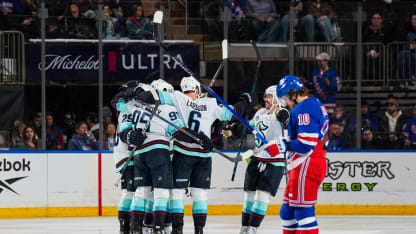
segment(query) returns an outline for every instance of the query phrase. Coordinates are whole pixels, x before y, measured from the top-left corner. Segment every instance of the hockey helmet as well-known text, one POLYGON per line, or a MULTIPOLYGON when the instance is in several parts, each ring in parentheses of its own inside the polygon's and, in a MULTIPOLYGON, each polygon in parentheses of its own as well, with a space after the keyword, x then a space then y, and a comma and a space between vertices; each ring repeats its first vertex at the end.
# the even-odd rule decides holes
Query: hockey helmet
POLYGON ((196 92, 195 91, 197 87, 199 91, 199 93, 201 93, 201 89, 200 84, 194 77, 190 76, 188 77, 183 77, 180 84, 182 92, 192 91, 196 92))
POLYGON ((127 82, 122 85, 118 88, 117 92, 120 92, 125 90, 129 88, 134 88, 138 86, 139 84, 140 83, 136 80, 131 80, 127 82))
POLYGON ((277 85, 271 85, 273 86, 269 86, 265 91, 264 96, 265 98, 267 94, 269 94, 273 96, 272 101, 272 107, 271 107, 272 109, 275 104, 274 105, 274 100, 278 100, 276 101, 278 102, 280 107, 282 107, 286 106, 286 103, 284 101, 277 97, 277 85))
POLYGON ((167 91, 165 92, 173 93, 174 91, 174 87, 170 84, 164 80, 162 79, 158 79, 153 81, 152 80, 151 86, 155 89, 162 91, 167 91))
POLYGON ((292 75, 287 75, 281 79, 278 84, 276 89, 277 97, 280 98, 281 98, 288 95, 289 91, 289 90, 298 91, 301 87, 302 89, 303 85, 302 83, 296 76, 292 75))

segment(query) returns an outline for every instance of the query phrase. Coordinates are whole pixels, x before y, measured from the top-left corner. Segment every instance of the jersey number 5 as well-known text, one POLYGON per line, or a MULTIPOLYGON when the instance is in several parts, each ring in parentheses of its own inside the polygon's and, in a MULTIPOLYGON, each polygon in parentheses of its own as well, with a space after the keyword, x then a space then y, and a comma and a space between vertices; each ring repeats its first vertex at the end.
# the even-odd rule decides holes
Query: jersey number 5
POLYGON ((299 114, 298 117, 298 125, 309 125, 310 123, 310 117, 308 113, 303 113, 305 114, 299 114))

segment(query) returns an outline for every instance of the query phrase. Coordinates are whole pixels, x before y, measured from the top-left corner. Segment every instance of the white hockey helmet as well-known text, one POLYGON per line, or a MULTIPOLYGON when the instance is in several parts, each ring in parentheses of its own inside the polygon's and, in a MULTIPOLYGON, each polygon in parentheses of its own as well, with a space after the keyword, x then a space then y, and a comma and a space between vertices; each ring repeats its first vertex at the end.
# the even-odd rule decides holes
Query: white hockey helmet
POLYGON ((278 100, 277 101, 280 107, 285 107, 286 105, 286 103, 284 101, 277 97, 277 90, 276 92, 277 85, 273 85, 271 86, 270 86, 265 90, 264 97, 268 94, 269 94, 273 96, 272 101, 272 109, 275 104, 274 105, 274 100, 278 100))
POLYGON ((170 84, 164 80, 162 79, 158 79, 153 81, 152 80, 151 86, 155 89, 162 91, 167 91, 165 92, 173 93, 174 91, 174 87, 170 84))
POLYGON ((181 81, 180 85, 182 92, 193 91, 195 92, 196 88, 198 88, 199 95, 201 93, 201 89, 200 84, 194 77, 190 76, 188 77, 183 77, 181 81))

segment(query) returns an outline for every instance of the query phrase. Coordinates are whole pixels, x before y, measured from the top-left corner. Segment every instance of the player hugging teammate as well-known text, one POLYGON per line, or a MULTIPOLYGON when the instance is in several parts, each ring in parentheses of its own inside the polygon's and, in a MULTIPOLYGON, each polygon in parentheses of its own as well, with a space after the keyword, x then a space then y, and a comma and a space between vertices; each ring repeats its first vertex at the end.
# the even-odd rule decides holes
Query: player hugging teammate
MULTIPOLYGON (((118 134, 120 140, 116 143, 124 145, 123 150, 115 149, 116 168, 120 172, 126 163, 130 152, 134 148, 134 168, 130 162, 122 176, 122 194, 119 207, 120 233, 170 233, 165 228, 170 216, 173 234, 183 234, 183 221, 185 189, 189 187, 193 203, 192 212, 196 234, 203 233, 207 215, 207 192, 210 187, 212 166, 211 153, 213 145, 210 139, 211 126, 215 120, 233 121, 233 114, 214 98, 200 97, 200 83, 192 77, 184 77, 180 84, 182 91, 173 91, 173 87, 162 80, 154 81, 152 86, 128 82, 113 99, 113 106, 120 112, 118 134), (172 123, 167 123, 153 117, 152 108, 156 108, 156 113, 172 123), (173 159, 169 159, 169 144, 173 144, 173 159)), ((319 233, 314 211, 318 188, 325 176, 326 168, 324 139, 328 126, 328 117, 322 104, 315 98, 308 98, 307 91, 295 76, 286 76, 276 85, 266 89, 264 99, 266 106, 255 113, 250 125, 267 140, 266 145, 257 137, 249 165, 246 172, 244 188, 244 203, 241 233, 255 233, 266 213, 268 204, 277 191, 282 177, 286 169, 286 151, 290 151, 287 161, 289 180, 286 186, 281 214, 283 233, 319 233), (284 136, 284 128, 288 123, 288 138, 284 136), (290 117, 285 107, 293 108, 290 117)), ((243 93, 233 108, 238 115, 242 115, 257 104, 256 95, 243 93)), ((226 130, 237 131, 233 128, 226 130)))
MULTIPOLYGON (((203 229, 206 223, 207 207, 207 191, 210 187, 212 161, 210 152, 214 148, 209 136, 212 123, 217 119, 225 121, 232 120, 233 116, 231 112, 223 106, 218 104, 215 98, 199 98, 200 90, 199 82, 192 77, 184 77, 181 82, 182 91, 168 92, 156 87, 161 103, 158 109, 161 116, 163 112, 162 107, 178 108, 176 110, 166 111, 166 118, 200 139, 200 144, 180 131, 168 126, 160 128, 154 139, 150 139, 157 118, 152 120, 142 144, 137 146, 134 158, 134 169, 135 193, 132 205, 132 218, 130 226, 134 233, 140 233, 140 230, 148 231, 147 227, 141 228, 142 224, 152 224, 145 218, 150 217, 151 203, 151 185, 154 192, 153 215, 153 233, 165 233, 162 215, 166 219, 167 209, 167 202, 170 198, 169 208, 172 218, 172 233, 178 234, 183 233, 183 220, 185 189, 189 187, 193 201, 193 213, 195 233, 203 233, 203 229), (164 160, 166 168, 163 172, 171 172, 171 175, 153 172, 151 164, 155 161, 160 162, 164 160), (171 165, 165 160, 169 155, 168 140, 162 138, 169 135, 174 141, 173 148, 174 154, 171 165), (154 154, 155 148, 165 153, 154 154), (162 159, 155 157, 160 154, 166 155, 162 159), (172 188, 169 195, 165 190, 172 188), (166 183, 160 182, 167 179, 166 183)), ((128 88, 121 93, 122 98, 114 99, 113 104, 119 112, 133 113, 131 129, 126 134, 126 141, 129 141, 129 136, 140 136, 132 133, 142 130, 139 126, 146 124, 150 114, 138 113, 134 103, 135 101, 155 104, 156 97, 151 93, 146 85, 140 85, 134 88, 128 88), (134 98, 133 102, 125 102, 134 98)), ((239 101, 235 104, 234 109, 237 113, 244 114, 247 109, 252 108, 256 105, 256 98, 252 95, 246 93, 240 96, 239 101)), ((128 221, 120 222, 121 226, 128 221)))

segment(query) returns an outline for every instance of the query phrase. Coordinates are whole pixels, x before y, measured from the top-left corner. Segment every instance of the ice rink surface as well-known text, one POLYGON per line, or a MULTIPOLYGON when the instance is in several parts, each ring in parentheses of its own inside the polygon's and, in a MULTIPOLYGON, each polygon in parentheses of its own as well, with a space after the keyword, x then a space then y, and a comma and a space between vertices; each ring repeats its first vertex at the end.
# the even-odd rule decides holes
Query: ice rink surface
MULTIPOLYGON (((4 219, 0 220, 0 234, 64 234, 118 234, 118 222, 116 217, 88 217, 86 218, 53 218, 31 219, 4 219)), ((416 216, 317 216, 321 234, 405 234, 416 233, 416 216)), ((205 234, 235 234, 239 233, 240 225, 240 216, 209 216, 207 225, 204 231, 205 234)), ((267 216, 258 231, 258 234, 276 234, 281 233, 280 220, 278 216, 267 216)), ((184 234, 193 234, 192 217, 187 216, 185 220, 184 234)))

